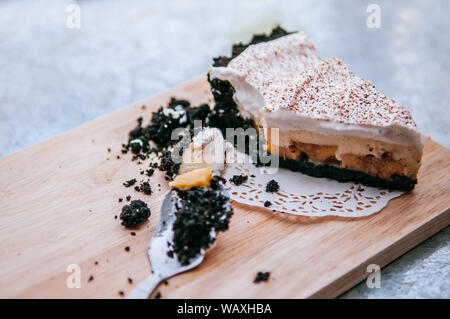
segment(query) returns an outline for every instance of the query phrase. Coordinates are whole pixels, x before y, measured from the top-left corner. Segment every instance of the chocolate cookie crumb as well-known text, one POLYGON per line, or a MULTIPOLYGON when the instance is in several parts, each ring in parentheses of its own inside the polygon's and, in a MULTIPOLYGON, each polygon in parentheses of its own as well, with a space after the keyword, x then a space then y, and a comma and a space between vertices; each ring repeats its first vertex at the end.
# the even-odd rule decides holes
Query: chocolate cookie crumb
POLYGON ((172 152, 170 151, 163 151, 161 158, 160 170, 166 172, 166 174, 165 179, 169 180, 173 179, 174 176, 178 174, 180 166, 181 163, 175 163, 172 158, 172 152))
POLYGON ((120 219, 122 220, 122 225, 126 227, 135 227, 139 225, 149 218, 151 214, 150 210, 145 202, 139 200, 131 201, 130 205, 126 205, 122 207, 122 211, 120 215, 120 219))
POLYGON ((266 192, 270 192, 273 193, 278 191, 280 187, 279 188, 279 184, 274 180, 272 180, 268 182, 266 186, 266 192))
POLYGON ((136 232, 132 232, 130 233, 132 236, 136 236, 136 232))
POLYGON ((127 279, 129 284, 132 284, 133 282, 132 278, 128 277, 127 279))
POLYGON ((155 295, 154 299, 161 299, 161 293, 158 291, 155 295))
POLYGON ((253 282, 256 283, 258 283, 262 281, 268 281, 270 274, 270 272, 258 272, 253 282))
POLYGON ((134 179, 131 179, 123 183, 124 186, 126 187, 130 187, 134 185, 137 181, 136 178, 132 178, 134 179))
POLYGON ((238 186, 242 184, 248 180, 248 176, 244 175, 234 175, 230 180, 230 182, 234 183, 237 187, 238 186))
POLYGON ((272 205, 273 204, 269 201, 267 199, 264 203, 264 207, 268 207, 272 205))
POLYGON ((131 200, 131 196, 129 194, 127 197, 126 195, 126 200, 129 201, 131 200))
POLYGON ((152 194, 152 190, 150 185, 148 181, 144 182, 143 181, 140 185, 135 188, 138 191, 140 191, 147 195, 151 195, 152 194))
POLYGON ((130 250, 130 247, 128 246, 127 246, 123 249, 127 252, 131 251, 130 250))
POLYGON ((123 198, 119 198, 118 201, 119 203, 123 201, 123 198))
POLYGON ((123 291, 119 291, 118 293, 120 296, 124 296, 124 292, 123 291))
POLYGON ((94 261, 96 262, 93 264, 98 265, 98 261, 94 261))
POLYGON ((94 280, 94 276, 91 275, 88 280, 88 282, 90 282, 94 280))

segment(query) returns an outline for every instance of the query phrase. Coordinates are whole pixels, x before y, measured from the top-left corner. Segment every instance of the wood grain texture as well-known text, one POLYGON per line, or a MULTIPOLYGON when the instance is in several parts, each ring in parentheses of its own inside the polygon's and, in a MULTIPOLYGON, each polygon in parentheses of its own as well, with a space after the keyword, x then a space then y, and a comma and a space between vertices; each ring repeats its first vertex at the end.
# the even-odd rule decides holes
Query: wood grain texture
MULTIPOLYGON (((141 167, 130 161, 130 155, 120 155, 121 143, 126 142, 128 131, 133 127, 138 116, 144 116, 144 123, 149 120, 150 111, 166 104, 170 96, 190 99, 195 104, 210 100, 209 89, 204 76, 156 96, 136 103, 0 160, 0 297, 46 298, 120 298, 119 291, 128 292, 151 271, 145 248, 158 222, 159 209, 168 184, 159 173, 150 178, 155 194, 147 196, 121 186, 126 179, 138 176, 141 167), (147 201, 153 213, 149 220, 136 230, 137 235, 133 236, 115 219, 124 203, 119 203, 117 198, 129 195, 147 201), (69 275, 65 270, 69 264, 78 264, 81 268, 81 288, 66 288, 66 280, 69 275), (131 247, 129 253, 124 250, 125 246, 131 247), (128 277, 133 278, 133 284, 128 283, 128 277)), ((391 201, 380 213, 365 218, 355 219, 330 217, 312 218, 275 213, 269 210, 234 203, 235 212, 229 231, 220 235, 216 244, 208 253, 203 264, 194 270, 170 279, 168 285, 161 285, 158 289, 165 298, 278 298, 335 297, 367 276, 366 265, 373 263, 383 266, 450 223, 450 150, 424 137, 425 147, 422 167, 419 173, 419 182, 414 191, 391 201), (270 282, 256 284, 252 282, 257 271, 271 271, 270 282)))

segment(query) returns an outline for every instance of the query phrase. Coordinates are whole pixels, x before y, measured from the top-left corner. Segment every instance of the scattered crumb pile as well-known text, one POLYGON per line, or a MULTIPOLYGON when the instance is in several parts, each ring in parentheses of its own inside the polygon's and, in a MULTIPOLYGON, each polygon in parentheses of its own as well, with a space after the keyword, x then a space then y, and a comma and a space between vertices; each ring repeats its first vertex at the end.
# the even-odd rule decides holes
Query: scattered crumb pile
MULTIPOLYGON (((129 138, 127 143, 122 145, 122 153, 128 153, 129 151, 133 154, 132 161, 149 159, 151 154, 155 154, 159 160, 159 163, 150 163, 151 169, 158 168, 165 172, 167 179, 172 179, 178 172, 179 168, 179 164, 174 163, 172 159, 172 148, 176 144, 183 138, 184 134, 189 134, 193 137, 195 120, 201 122, 202 126, 207 126, 208 118, 211 112, 211 110, 208 104, 202 104, 199 106, 192 106, 189 101, 178 99, 172 97, 170 101, 166 107, 160 107, 156 112, 152 112, 150 123, 144 127, 142 117, 137 119, 137 126, 129 132, 129 138), (180 128, 185 130, 184 132, 180 131, 178 136, 172 136, 173 131, 180 128)), ((153 170, 142 170, 141 174, 145 173, 149 176, 153 175, 153 170)), ((180 148, 180 156, 182 156, 182 148, 180 148)))

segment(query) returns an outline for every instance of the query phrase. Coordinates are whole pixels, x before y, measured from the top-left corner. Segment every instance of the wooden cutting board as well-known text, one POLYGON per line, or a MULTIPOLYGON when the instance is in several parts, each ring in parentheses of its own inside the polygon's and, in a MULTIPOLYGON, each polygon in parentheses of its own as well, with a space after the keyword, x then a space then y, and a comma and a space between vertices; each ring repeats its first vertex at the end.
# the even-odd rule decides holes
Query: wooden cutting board
MULTIPOLYGON (((0 160, 0 297, 47 298, 121 298, 118 291, 129 292, 140 281, 150 274, 151 267, 147 257, 146 246, 158 222, 160 206, 168 184, 158 172, 150 180, 155 193, 150 197, 121 186, 125 180, 138 176, 142 166, 130 161, 130 155, 120 155, 121 143, 126 141, 129 130, 133 128, 138 116, 143 116, 146 123, 152 110, 167 103, 169 97, 187 98, 195 104, 211 100, 208 85, 204 76, 140 102, 136 103, 0 160), (124 204, 117 201, 129 194, 135 199, 140 198, 149 203, 152 213, 150 219, 137 230, 135 237, 115 219, 124 204), (68 288, 66 284, 68 276, 67 267, 74 264, 80 267, 81 288, 68 288)), ((164 298, 280 298, 335 297, 365 278, 368 264, 385 265, 450 223, 450 150, 424 137, 425 146, 422 167, 419 174, 419 182, 414 191, 393 200, 379 213, 365 218, 355 219, 330 217, 322 218, 310 218, 277 213, 264 209, 234 203, 234 213, 229 230, 218 237, 217 244, 209 251, 202 265, 196 269, 173 278, 158 288, 164 298), (258 271, 271 271, 270 281, 257 284, 252 282, 258 271)))

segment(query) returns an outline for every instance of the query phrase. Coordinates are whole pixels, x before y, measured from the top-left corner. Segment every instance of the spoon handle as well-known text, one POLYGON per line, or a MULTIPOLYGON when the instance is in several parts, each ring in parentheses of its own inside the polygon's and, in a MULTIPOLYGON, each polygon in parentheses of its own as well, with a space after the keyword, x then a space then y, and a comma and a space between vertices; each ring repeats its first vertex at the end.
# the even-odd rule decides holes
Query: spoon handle
POLYGON ((142 282, 132 291, 126 296, 126 299, 147 299, 150 295, 152 292, 164 278, 159 275, 155 273, 150 275, 142 282))

